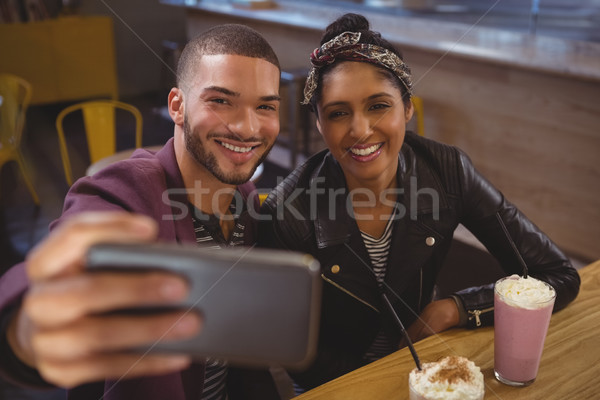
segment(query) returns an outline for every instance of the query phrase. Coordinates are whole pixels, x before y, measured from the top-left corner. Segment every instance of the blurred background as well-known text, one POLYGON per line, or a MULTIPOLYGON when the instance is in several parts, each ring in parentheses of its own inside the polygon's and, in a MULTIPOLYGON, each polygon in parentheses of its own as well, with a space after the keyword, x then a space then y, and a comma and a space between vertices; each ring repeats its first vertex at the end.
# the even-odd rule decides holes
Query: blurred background
MULTIPOLYGON (((120 101, 139 110, 142 121, 141 146, 158 147, 172 136, 173 126, 165 110, 178 56, 186 40, 217 23, 244 23, 260 31, 272 44, 282 63, 282 130, 276 146, 255 180, 258 187, 267 192, 297 164, 324 147, 309 111, 298 105, 311 51, 317 46, 324 27, 344 12, 363 13, 375 28, 400 48, 414 75, 415 93, 421 100, 421 125, 411 121, 410 128, 438 141, 458 146, 469 154, 477 168, 570 255, 577 267, 600 257, 600 164, 600 0, 317 0, 307 1, 261 0, 219 1, 215 0, 0 0, 0 105, 2 128, 0 157, 0 273, 18 261, 47 234, 47 224, 59 216, 69 183, 65 162, 67 158, 74 179, 89 173, 88 168, 107 155, 94 156, 85 132, 90 130, 77 112, 62 120, 64 147, 56 123, 61 111, 80 103, 95 100, 120 101)), ((471 263, 495 264, 481 245, 465 230, 460 228, 441 279, 447 292, 459 289, 446 271, 453 270, 468 257, 471 263)), ((135 121, 125 109, 114 113, 115 146, 108 153, 128 151, 135 147, 135 121)), ((4 381, 0 398, 25 399, 61 397, 61 391, 40 392, 19 390, 4 381)), ((479 276, 480 272, 464 271, 473 284, 492 280, 495 266, 489 276, 479 276)))

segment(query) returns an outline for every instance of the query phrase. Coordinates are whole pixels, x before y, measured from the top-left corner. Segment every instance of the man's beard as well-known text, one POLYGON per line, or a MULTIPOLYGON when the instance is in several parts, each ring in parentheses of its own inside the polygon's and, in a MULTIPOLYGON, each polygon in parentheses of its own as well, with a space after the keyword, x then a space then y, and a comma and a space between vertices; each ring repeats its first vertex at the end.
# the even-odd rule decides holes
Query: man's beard
POLYGON ((246 173, 235 171, 225 171, 219 166, 215 155, 207 152, 199 136, 193 133, 187 119, 187 115, 184 115, 184 137, 186 149, 192 156, 196 162, 203 166, 222 183, 232 185, 239 185, 248 182, 253 175, 256 169, 264 160, 267 156, 272 146, 268 148, 256 162, 250 172, 246 173))

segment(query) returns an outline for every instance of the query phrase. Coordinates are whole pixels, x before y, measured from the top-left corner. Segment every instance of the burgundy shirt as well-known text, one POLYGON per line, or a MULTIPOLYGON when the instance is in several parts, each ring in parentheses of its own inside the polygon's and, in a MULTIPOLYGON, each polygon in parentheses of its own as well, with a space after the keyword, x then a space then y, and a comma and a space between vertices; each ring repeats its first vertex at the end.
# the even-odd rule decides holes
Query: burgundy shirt
MULTIPOLYGON (((124 210, 149 216, 158 223, 158 237, 160 241, 187 243, 195 243, 194 228, 182 177, 176 161, 172 138, 156 154, 142 149, 136 150, 130 158, 111 165, 92 176, 79 179, 71 188, 66 196, 61 217, 50 225, 50 230, 72 215, 85 211, 99 211, 124 210)), ((103 397, 107 400, 128 399, 169 399, 174 400, 199 399, 202 392, 204 379, 204 363, 194 363, 187 370, 166 375, 92 383, 68 391, 68 398, 75 400, 103 397)), ((24 262, 12 268, 0 278, 0 326, 5 325, 12 313, 17 309, 28 286, 24 262)), ((16 365, 14 355, 7 357, 3 355, 0 359, 0 374, 10 381, 27 386, 39 386, 42 381, 33 379, 24 364, 16 365)), ((238 187, 243 197, 248 200, 248 207, 258 210, 258 196, 253 191, 255 186, 250 182, 238 187)), ((254 244, 256 224, 248 220, 245 235, 245 244, 254 244)), ((0 339, 6 347, 6 337, 0 339)))

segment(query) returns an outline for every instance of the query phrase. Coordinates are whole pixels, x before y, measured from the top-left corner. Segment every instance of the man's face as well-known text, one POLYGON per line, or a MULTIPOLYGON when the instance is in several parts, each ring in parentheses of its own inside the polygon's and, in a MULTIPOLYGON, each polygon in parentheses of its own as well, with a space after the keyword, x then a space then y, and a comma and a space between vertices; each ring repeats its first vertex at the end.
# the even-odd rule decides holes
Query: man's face
POLYGON ((280 72, 276 66, 262 59, 233 55, 204 55, 186 87, 183 130, 187 156, 191 157, 193 161, 202 166, 223 183, 235 185, 241 184, 249 180, 258 166, 266 157, 276 138, 279 131, 279 84, 280 72))

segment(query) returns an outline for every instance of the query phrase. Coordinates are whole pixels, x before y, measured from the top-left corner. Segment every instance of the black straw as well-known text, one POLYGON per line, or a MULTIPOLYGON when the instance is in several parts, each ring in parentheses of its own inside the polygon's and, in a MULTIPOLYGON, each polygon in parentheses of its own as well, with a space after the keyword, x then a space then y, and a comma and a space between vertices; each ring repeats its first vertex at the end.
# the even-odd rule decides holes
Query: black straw
POLYGON ((383 288, 381 288, 381 295, 383 299, 385 304, 393 316, 395 321, 399 327, 406 340, 411 353, 414 360, 419 371, 423 370, 421 369, 421 363, 414 347, 411 340, 402 323, 385 293, 383 288))
POLYGON ((528 277, 528 268, 526 264, 516 246, 503 221, 498 212, 497 211, 496 216, 496 217, 502 228, 505 235, 511 246, 513 251, 518 259, 522 267, 523 271, 523 277, 526 278, 528 277))

